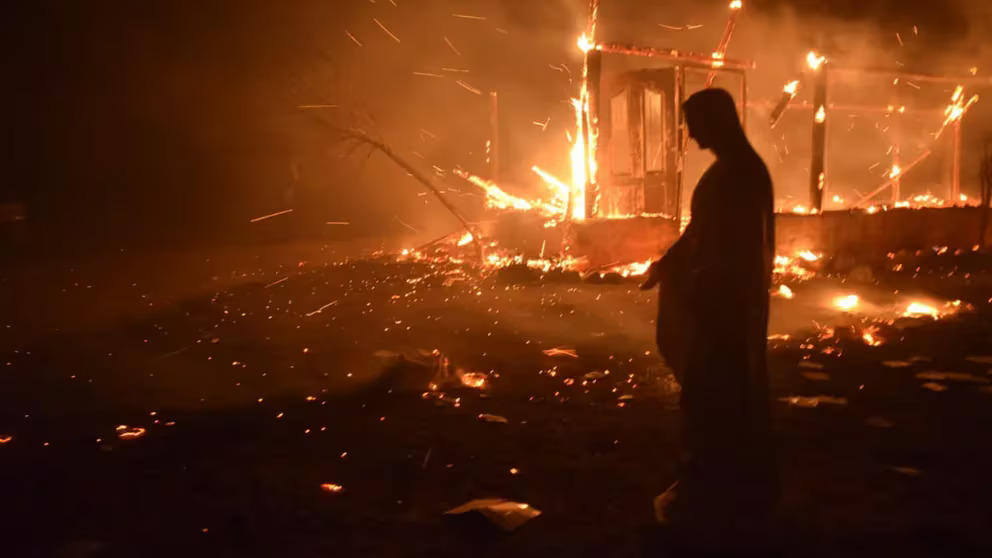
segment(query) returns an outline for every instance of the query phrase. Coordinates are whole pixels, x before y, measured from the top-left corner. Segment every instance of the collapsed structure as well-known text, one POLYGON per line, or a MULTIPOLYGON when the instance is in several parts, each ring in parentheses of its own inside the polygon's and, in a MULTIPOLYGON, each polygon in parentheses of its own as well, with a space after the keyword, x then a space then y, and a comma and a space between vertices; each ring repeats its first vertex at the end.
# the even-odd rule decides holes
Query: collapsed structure
POLYGON ((596 42, 600 1, 592 0, 588 28, 577 41, 585 60, 579 96, 573 100, 576 125, 571 137, 572 180, 559 179, 537 167, 532 168, 550 189, 546 201, 525 200, 508 194, 498 186, 498 114, 496 93, 491 96, 492 135, 489 152, 492 181, 461 172, 461 176, 484 190, 490 207, 505 209, 486 233, 503 251, 490 257, 490 263, 505 263, 508 253, 518 254, 517 260, 546 262, 549 254, 560 254, 569 264, 593 270, 633 264, 635 270, 665 251, 677 238, 688 217, 685 204, 695 169, 688 157, 688 135, 680 107, 691 93, 710 86, 724 87, 735 97, 744 126, 776 126, 787 111, 802 111, 809 116, 811 131, 808 200, 779 213, 777 232, 778 253, 787 257, 805 252, 871 258, 897 251, 927 249, 936 245, 963 250, 987 243, 987 192, 977 206, 961 195, 961 121, 979 97, 965 93, 971 86, 992 85, 992 79, 977 77, 977 68, 966 76, 943 76, 838 66, 818 52, 808 52, 805 73, 783 87, 781 98, 764 102, 748 100, 748 79, 755 62, 725 57, 743 6, 740 0, 730 2, 728 23, 714 53, 703 54, 629 44, 596 42), (939 114, 942 124, 933 135, 931 145, 911 161, 904 161, 898 140, 890 147, 891 165, 879 186, 844 208, 823 208, 829 191, 827 130, 834 118, 843 114, 872 114, 898 117, 914 110, 893 103, 852 105, 832 102, 831 84, 835 76, 853 75, 956 85, 948 106, 915 111, 939 114), (900 187, 903 177, 931 155, 948 135, 953 168, 943 197, 931 194, 903 199, 900 187), (616 71, 603 70, 605 57, 627 58, 626 67, 616 71), (801 87, 812 88, 812 103, 793 103, 801 87), (748 116, 757 112, 769 117, 754 124, 748 116), (630 59, 647 60, 644 65, 631 68, 630 59), (876 201, 888 193, 888 202, 876 201))

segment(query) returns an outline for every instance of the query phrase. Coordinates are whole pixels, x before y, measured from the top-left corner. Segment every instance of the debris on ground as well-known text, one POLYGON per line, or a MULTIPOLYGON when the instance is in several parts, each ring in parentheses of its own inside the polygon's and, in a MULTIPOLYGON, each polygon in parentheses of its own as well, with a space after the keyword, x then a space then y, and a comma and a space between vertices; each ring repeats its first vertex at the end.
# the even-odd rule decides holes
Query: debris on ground
POLYGON ((941 392, 946 391, 950 388, 942 384, 934 382, 926 382, 920 386, 931 391, 937 392, 941 392))
POLYGON ((969 373, 953 372, 942 372, 931 371, 927 372, 919 373, 915 376, 920 379, 939 381, 952 381, 978 383, 990 383, 989 379, 969 373))
POLYGON ((477 512, 504 531, 512 532, 527 522, 541 515, 540 511, 527 504, 504 499, 476 499, 447 511, 444 515, 460 515, 473 512, 477 512))
POLYGON ((792 396, 782 397, 777 400, 787 403, 792 406, 807 408, 813 408, 817 407, 821 404, 839 405, 840 406, 847 405, 849 399, 842 397, 838 397, 823 395, 817 396, 792 396))
POLYGON ((885 429, 891 428, 895 426, 892 422, 884 418, 876 416, 871 416, 866 419, 866 424, 873 427, 885 429))
POLYGON ((979 355, 975 356, 967 356, 965 360, 974 363, 986 365, 992 365, 992 356, 988 355, 979 355))
POLYGON ((478 414, 479 419, 486 422, 495 423, 508 424, 509 421, 505 417, 486 413, 478 414))
POLYGON ((887 361, 883 361, 882 365, 888 368, 907 368, 912 366, 911 362, 896 360, 891 360, 887 361))
POLYGON ((802 369, 815 370, 823 370, 824 366, 823 364, 807 360, 803 360, 799 362, 798 367, 802 369))
POLYGON ((820 372, 803 372, 802 375, 807 379, 813 381, 829 381, 831 377, 828 373, 820 372))

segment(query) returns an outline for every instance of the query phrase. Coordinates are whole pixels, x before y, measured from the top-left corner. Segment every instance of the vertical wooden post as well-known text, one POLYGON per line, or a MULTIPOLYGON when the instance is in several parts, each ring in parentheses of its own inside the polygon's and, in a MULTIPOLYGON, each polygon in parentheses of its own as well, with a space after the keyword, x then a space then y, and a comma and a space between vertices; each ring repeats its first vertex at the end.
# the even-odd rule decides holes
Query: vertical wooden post
POLYGON ((961 118, 954 122, 953 137, 952 169, 950 199, 951 205, 957 205, 960 200, 961 158, 961 141, 962 137, 961 130, 961 118))
POLYGON ((675 213, 674 217, 680 227, 682 220, 682 210, 685 162, 689 138, 686 127, 682 106, 686 99, 685 73, 683 65, 676 65, 674 70, 675 80, 674 91, 675 117, 674 121, 676 140, 676 144, 672 147, 677 150, 675 164, 676 200, 675 213))
POLYGON ((597 49, 587 53, 587 78, 588 110, 585 116, 586 124, 583 128, 588 128, 588 133, 586 139, 586 147, 588 155, 586 159, 587 167, 586 174, 587 180, 585 196, 586 206, 586 218, 593 218, 597 216, 599 209, 601 193, 599 183, 598 169, 600 165, 598 154, 599 124, 599 114, 603 53, 597 49))
POLYGON ((740 116, 743 129, 747 132, 748 114, 747 112, 748 108, 748 89, 747 72, 740 72, 739 75, 741 81, 740 84, 740 116))
POLYGON ((812 154, 810 168, 810 207, 812 211, 818 212, 822 211, 822 204, 825 186, 826 168, 826 146, 828 89, 827 64, 823 63, 814 73, 814 119, 812 133, 812 154))
POLYGON ((489 167, 490 180, 495 183, 499 183, 500 175, 500 147, 498 95, 495 91, 490 92, 489 107, 490 142, 488 155, 489 159, 489 167))

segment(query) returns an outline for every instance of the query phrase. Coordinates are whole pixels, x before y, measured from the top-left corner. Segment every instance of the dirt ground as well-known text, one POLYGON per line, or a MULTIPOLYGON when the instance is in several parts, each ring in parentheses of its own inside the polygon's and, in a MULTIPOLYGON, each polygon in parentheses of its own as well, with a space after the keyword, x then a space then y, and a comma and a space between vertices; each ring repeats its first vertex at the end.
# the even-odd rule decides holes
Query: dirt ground
MULTIPOLYGON (((654 295, 638 291, 636 281, 593 285, 562 274, 534 282, 508 271, 479 281, 453 268, 387 261, 343 260, 356 251, 298 247, 258 256, 246 253, 110 256, 98 262, 25 266, 5 271, 0 346, 0 436, 0 533, 3 556, 665 556, 651 529, 651 499, 675 479, 678 387, 653 354, 654 295), (473 498, 504 497, 529 504, 543 514, 508 535, 442 513, 473 498), (412 361, 436 349, 458 368, 487 375, 484 389, 449 384, 425 396, 434 372, 412 361), (505 423, 480 420, 482 413, 504 417, 505 423)), ((992 459, 986 433, 992 430, 992 332, 991 289, 978 269, 992 266, 973 259, 929 259, 916 274, 892 274, 864 286, 825 277, 794 287, 794 299, 773 299, 772 333, 791 337, 770 341, 774 419, 784 491, 779 524, 782 554, 801 556, 988 556, 992 459), (865 317, 830 309, 831 297, 857 291, 867 314, 878 317, 914 297, 961 301, 963 310, 941 319, 900 319, 873 330, 874 347, 861 334, 865 317), (839 398, 812 408, 778 399, 797 395, 839 398)))

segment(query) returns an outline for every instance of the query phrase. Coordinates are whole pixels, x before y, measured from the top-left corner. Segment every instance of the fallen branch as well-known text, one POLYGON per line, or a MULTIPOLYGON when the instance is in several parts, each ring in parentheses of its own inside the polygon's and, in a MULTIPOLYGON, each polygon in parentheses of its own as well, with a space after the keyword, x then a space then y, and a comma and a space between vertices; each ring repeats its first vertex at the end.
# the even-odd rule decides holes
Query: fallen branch
POLYGON ((363 143, 381 152, 427 188, 438 200, 461 224, 472 236, 472 241, 476 249, 480 267, 485 264, 482 245, 479 239, 479 235, 448 199, 444 195, 438 187, 434 185, 433 181, 395 153, 390 147, 383 142, 369 136, 364 132, 356 130, 339 128, 331 125, 324 121, 318 120, 323 125, 329 127, 346 138, 363 143))

